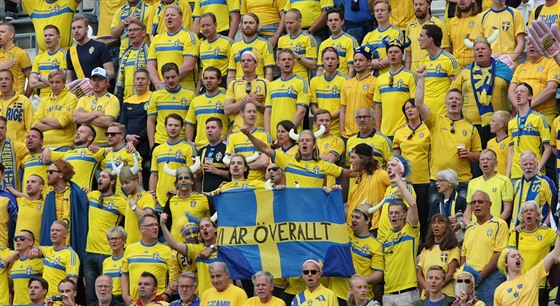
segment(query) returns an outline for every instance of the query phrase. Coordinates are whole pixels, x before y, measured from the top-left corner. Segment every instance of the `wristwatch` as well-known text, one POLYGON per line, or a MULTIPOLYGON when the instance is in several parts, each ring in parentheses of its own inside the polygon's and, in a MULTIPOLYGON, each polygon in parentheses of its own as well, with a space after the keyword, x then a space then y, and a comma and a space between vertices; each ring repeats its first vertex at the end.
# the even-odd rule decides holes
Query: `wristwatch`
POLYGON ((214 252, 216 250, 216 246, 214 244, 210 244, 212 245, 209 245, 209 249, 210 247, 214 252))
POLYGON ((131 207, 132 211, 135 211, 137 209, 137 205, 135 205, 131 207))

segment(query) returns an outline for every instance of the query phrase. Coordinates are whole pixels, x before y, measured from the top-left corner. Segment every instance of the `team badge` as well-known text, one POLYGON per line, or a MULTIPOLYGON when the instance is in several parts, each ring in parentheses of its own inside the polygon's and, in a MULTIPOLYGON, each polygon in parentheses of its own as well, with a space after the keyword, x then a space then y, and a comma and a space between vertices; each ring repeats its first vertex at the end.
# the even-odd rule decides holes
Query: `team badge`
POLYGON ((493 234, 493 229, 489 228, 491 229, 488 229, 486 233, 487 235, 487 237, 491 237, 493 234))
POLYGON ((443 67, 442 68, 441 64, 438 64, 435 69, 436 73, 440 73, 442 71, 443 67))
POLYGON ((262 87, 259 85, 257 85, 255 89, 255 93, 260 93, 262 91, 262 87))
POLYGON ((181 42, 178 38, 174 43, 174 45, 175 47, 180 46, 183 44, 181 42))
POLYGON ((61 259, 60 257, 56 257, 53 262, 54 265, 59 265, 61 263, 61 259))
POLYGON ((369 84, 364 84, 362 88, 363 91, 367 91, 369 88, 369 84))
POLYGON ((223 107, 221 102, 218 102, 215 104, 216 110, 221 110, 223 107))
POLYGON ((507 21, 502 21, 501 26, 502 30, 504 31, 508 31, 511 26, 511 22, 507 21))
POLYGON ((31 265, 28 265, 25 270, 26 271, 26 275, 31 275, 33 271, 33 269, 31 265))
POLYGON ((42 209, 42 205, 36 205, 36 210, 39 211, 42 209))
POLYGON ((149 104, 147 103, 145 103, 143 107, 145 111, 146 110, 147 111, 149 104))
POLYGON ((537 240, 540 241, 542 241, 542 235, 540 234, 537 235, 537 240))
POLYGON ((440 259, 442 263, 446 263, 448 260, 448 256, 450 255, 446 252, 441 252, 440 255, 440 259))
POLYGON ((321 169, 317 166, 314 166, 312 170, 313 173, 315 174, 319 174, 320 170, 321 169))
POLYGON ((495 194, 497 192, 497 188, 492 188, 492 190, 495 194))
POLYGON ((181 100, 181 105, 185 107, 189 105, 189 102, 188 101, 184 96, 181 100))
POLYGON ((475 22, 474 21, 470 21, 468 24, 468 28, 471 29, 474 27, 475 22))
POLYGON ((467 130, 463 129, 462 132, 462 134, 465 138, 467 135, 467 130))
POLYGON ((500 147, 501 150, 504 150, 506 145, 505 144, 501 144, 500 147))
POLYGON ((194 208, 196 205, 197 204, 195 200, 192 200, 190 203, 191 208, 194 208))
POLYGON ((340 90, 339 89, 336 85, 334 85, 331 90, 331 92, 334 96, 335 95, 339 94, 340 90))
POLYGON ((295 47, 295 50, 293 50, 297 53, 301 51, 302 50, 302 46, 301 43, 298 42, 295 47))
POLYGON ((58 59, 54 59, 52 62, 52 66, 59 68, 60 66, 60 61, 59 63, 58 59))
POLYGON ((396 83, 396 87, 399 88, 403 87, 403 80, 401 79, 396 83))
POLYGON ((215 56, 219 55, 220 51, 220 48, 218 47, 217 46, 214 50, 214 54, 215 56))
POLYGON ((293 86, 290 85, 287 90, 288 94, 294 94, 296 91, 293 86))
POLYGON ((543 67, 542 65, 538 67, 537 71, 540 73, 542 73, 544 70, 544 65, 543 67))
POLYGON ((424 136, 424 132, 420 132, 419 134, 419 138, 422 139, 423 139, 425 135, 424 136))
POLYGON ((326 149, 330 146, 329 145, 327 142, 324 146, 324 149, 326 149))
POLYGON ((154 260, 158 260, 160 257, 158 252, 155 252, 152 256, 152 257, 154 260))
POLYGON ((93 54, 94 50, 95 52, 95 49, 92 45, 92 47, 90 47, 88 51, 90 55, 93 54))
POLYGON ((112 201, 108 201, 105 206, 109 209, 110 209, 114 208, 115 204, 114 201, 110 200, 112 201))
POLYGON ((216 161, 218 161, 218 162, 222 159, 223 155, 221 152, 218 152, 216 155, 216 161))

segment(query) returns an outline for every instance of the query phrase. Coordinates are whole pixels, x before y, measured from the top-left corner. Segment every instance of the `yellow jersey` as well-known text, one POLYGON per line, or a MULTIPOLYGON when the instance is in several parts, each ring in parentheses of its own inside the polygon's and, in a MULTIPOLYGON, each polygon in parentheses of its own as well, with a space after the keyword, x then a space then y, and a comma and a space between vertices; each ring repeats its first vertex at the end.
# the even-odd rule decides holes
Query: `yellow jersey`
MULTIPOLYGON (((377 205, 380 201, 384 199, 385 192, 391 184, 388 177, 387 171, 382 169, 376 169, 371 176, 365 172, 359 174, 358 178, 353 178, 348 196, 348 212, 346 215, 346 223, 351 226, 351 214, 354 210, 356 208, 365 201, 367 203, 373 206, 377 205)), ((372 217, 372 229, 377 229, 379 226, 379 222, 381 211, 377 210, 372 217)))
POLYGON ((419 66, 426 65, 427 73, 425 80, 425 91, 424 95, 425 103, 432 111, 440 115, 446 115, 446 110, 445 103, 447 93, 451 84, 451 80, 450 78, 459 73, 460 67, 454 56, 442 49, 433 59, 430 55, 427 55, 420 60, 419 66))
MULTIPOLYGON (((418 40, 420 34, 423 26, 429 24, 435 25, 439 27, 442 31, 443 35, 440 48, 444 49, 450 47, 449 32, 446 24, 435 16, 431 16, 424 24, 420 24, 417 20, 412 21, 408 27, 406 33, 406 35, 410 38, 411 42, 410 46, 406 50, 407 52, 411 52, 411 71, 416 71, 422 65, 419 61, 428 55, 428 51, 421 49, 418 40)), ((399 5, 403 6, 402 4, 399 5)))
MULTIPOLYGON (((392 40, 397 39, 401 42, 405 41, 404 35, 401 29, 391 24, 387 28, 383 29, 377 28, 370 32, 366 34, 361 44, 363 46, 369 46, 371 51, 373 49, 373 54, 372 58, 377 59, 382 59, 387 57, 386 46, 384 42, 388 42, 392 40)), ((376 75, 380 75, 389 71, 389 66, 388 66, 380 70, 378 70, 376 75)))
POLYGON ((212 252, 209 258, 205 259, 199 258, 198 256, 200 252, 209 246, 202 244, 186 244, 187 254, 187 258, 191 261, 195 263, 197 272, 198 282, 198 292, 204 292, 208 289, 213 288, 209 272, 209 265, 213 262, 217 261, 217 252, 212 252))
POLYGON ((25 229, 30 231, 34 234, 35 240, 34 245, 39 245, 41 231, 43 210, 44 208, 44 202, 42 199, 38 200, 30 200, 25 197, 18 197, 17 200, 18 210, 18 214, 25 217, 18 218, 16 225, 15 233, 19 233, 21 230, 25 229))
MULTIPOLYGON (((477 190, 481 190, 485 192, 489 195, 492 204, 490 208, 491 215, 497 218, 499 218, 502 211, 504 202, 508 202, 513 203, 514 194, 513 191, 513 186, 511 180, 505 176, 500 174, 496 174, 487 180, 482 176, 472 179, 468 184, 467 195, 466 200, 468 204, 472 201, 472 196, 477 190)), ((474 213, 473 215, 470 220, 475 220, 474 213)), ((517 219, 517 216, 513 217, 517 219)))
MULTIPOLYGON (((48 75, 53 69, 58 69, 67 70, 66 52, 63 48, 59 48, 52 54, 47 50, 37 55, 34 59, 31 74, 41 75, 44 80, 48 80, 48 75)), ((52 91, 49 85, 48 86, 40 89, 40 96, 41 100, 45 100, 52 91)))
MULTIPOLYGON (((105 156, 105 151, 101 149, 94 153, 86 146, 77 146, 70 150, 65 152, 59 152, 51 151, 51 160, 54 161, 61 159, 68 161, 73 167, 77 175, 71 180, 80 186, 88 188, 88 190, 92 190, 92 183, 95 177, 95 173, 100 163, 105 156)), ((48 164, 44 166, 48 168, 48 164)))
POLYGON ((43 257, 43 261, 44 265, 43 270, 43 278, 49 283, 49 289, 47 295, 58 295, 58 285, 60 281, 67 277, 71 277, 78 278, 80 263, 80 259, 74 250, 69 246, 57 250, 52 246, 43 246, 41 250, 43 257))
MULTIPOLYGON (((249 139, 244 134, 239 131, 229 134, 227 141, 226 154, 232 155, 237 154, 241 154, 247 157, 259 152, 249 139)), ((270 146, 272 142, 270 135, 261 129, 256 128, 250 133, 258 139, 270 146)), ((265 181, 265 169, 255 169, 249 171, 248 180, 256 180, 265 181)))
POLYGON ((498 173, 505 176, 506 175, 507 161, 509 150, 509 145, 511 141, 511 138, 508 134, 505 138, 499 140, 495 137, 491 139, 487 142, 487 148, 492 150, 496 153, 498 165, 495 169, 498 173))
POLYGON ((516 181, 513 187, 514 193, 514 198, 512 212, 511 227, 512 231, 514 227, 520 223, 518 217, 521 212, 521 205, 527 201, 535 201, 538 206, 542 208, 546 205, 550 211, 553 195, 551 186, 549 185, 549 181, 539 174, 529 180, 527 180, 523 177, 516 181))
POLYGON ((171 211, 172 223, 171 234, 176 241, 180 241, 184 240, 182 236, 182 226, 188 222, 199 224, 201 219, 210 217, 210 204, 213 200, 202 193, 194 192, 184 198, 178 195, 178 194, 171 197, 168 202, 170 206, 167 208, 171 211))
POLYGON ((120 224, 124 216, 126 207, 128 203, 124 197, 113 194, 103 196, 100 191, 96 190, 88 193, 88 203, 89 207, 88 212, 88 225, 97 230, 88 231, 86 246, 86 252, 106 255, 110 255, 112 251, 106 236, 107 231, 113 226, 116 226, 120 224))
MULTIPOLYGON (((347 77, 337 71, 331 79, 327 78, 326 74, 314 77, 310 83, 310 88, 309 92, 310 96, 310 105, 315 105, 319 109, 326 109, 332 114, 340 110, 341 102, 341 90, 347 79, 347 77)), ((330 132, 336 136, 340 136, 340 126, 339 119, 331 118, 331 125, 330 132)))
POLYGON ((230 283, 227 288, 221 292, 216 290, 214 287, 208 289, 202 294, 201 299, 201 305, 243 305, 247 300, 247 295, 243 289, 236 286, 230 283))
POLYGON ((167 246, 156 241, 155 243, 147 245, 142 241, 138 241, 138 242, 128 245, 123 256, 122 272, 129 275, 129 295, 135 299, 138 299, 138 294, 137 285, 141 274, 145 271, 149 271, 156 276, 158 285, 156 295, 160 295, 165 291, 168 268, 171 257, 171 249, 167 246))
MULTIPOLYGON (((560 4, 557 2, 551 6, 543 5, 540 11, 538 18, 544 22, 549 28, 555 23, 560 24, 560 4)), ((535 19, 536 4, 530 14, 528 25, 530 26, 535 19)))
MULTIPOLYGON (((441 250, 439 244, 434 244, 432 248, 428 249, 424 248, 419 256, 418 266, 422 269, 424 276, 427 280, 428 269, 433 265, 441 266, 444 270, 446 274, 449 268, 449 264, 455 260, 459 266, 461 259, 460 250, 458 246, 454 247, 453 249, 447 250, 441 250)), ((455 283, 451 282, 444 286, 442 290, 444 294, 451 297, 455 297, 454 284, 455 283)))
POLYGON ((171 4, 177 5, 181 8, 183 20, 182 21, 182 26, 186 29, 191 29, 193 24, 192 11, 191 6, 187 0, 174 0, 169 3, 162 1, 153 1, 157 3, 152 4, 148 15, 147 32, 152 37, 158 34, 168 31, 167 26, 164 19, 166 7, 171 4))
POLYGON ((417 128, 413 129, 407 124, 403 126, 395 132, 393 140, 393 149, 398 149, 403 157, 408 160, 411 169, 411 173, 409 177, 414 184, 426 184, 430 183, 430 163, 431 143, 432 141, 430 132, 427 126, 423 122, 417 128))
POLYGON ((403 2, 400 0, 389 0, 390 5, 391 3, 392 12, 390 16, 390 23, 394 25, 402 31, 406 31, 408 27, 415 19, 415 15, 414 6, 411 4, 407 5, 403 5, 403 2))
POLYGON ((43 147, 51 147, 72 146, 74 141, 76 126, 73 122, 72 115, 77 103, 77 98, 74 94, 70 92, 68 87, 65 87, 63 91, 57 96, 56 96, 51 92, 46 100, 42 100, 34 114, 32 126, 46 118, 56 118, 63 128, 59 129, 50 129, 43 132, 44 138, 43 147))
POLYGON ((13 304, 31 304, 31 301, 29 297, 29 293, 28 284, 31 277, 35 277, 42 276, 43 270, 43 261, 37 258, 35 259, 31 259, 27 258, 19 258, 14 262, 10 271, 10 278, 13 280, 14 296, 13 304))
POLYGON ((430 111, 429 115, 424 122, 429 129, 431 134, 432 143, 430 156, 435 157, 430 159, 430 180, 436 180, 436 175, 439 171, 449 168, 454 169, 458 175, 459 182, 468 182, 472 177, 469 159, 464 158, 460 158, 458 154, 457 145, 464 145, 467 150, 471 152, 478 152, 482 151, 481 140, 477 129, 469 122, 464 119, 456 120, 455 121, 430 111))
MULTIPOLYGON (((76 109, 83 109, 86 113, 97 112, 102 112, 106 116, 110 116, 117 121, 120 111, 120 103, 117 97, 110 93, 106 93, 100 97, 96 97, 95 94, 90 96, 85 96, 79 99, 76 106, 76 109)), ((105 133, 107 129, 94 124, 92 124, 96 132, 96 136, 92 144, 107 144, 107 137, 105 133)))
MULTIPOLYGON (((393 233, 391 224, 389 218, 389 207, 390 203, 396 201, 400 201, 409 206, 408 202, 404 198, 399 189, 396 185, 391 185, 387 187, 384 195, 383 202, 379 215, 378 224, 378 233, 377 238, 381 241, 386 241, 389 235, 393 233)), ((411 184, 407 184, 407 189, 416 199, 416 194, 411 184)), ((373 204, 377 206, 377 203, 373 204)))
POLYGON ((345 114, 345 124, 344 129, 342 132, 342 136, 348 138, 357 133, 359 129, 355 121, 354 114, 359 108, 374 108, 373 98, 377 83, 376 78, 372 75, 368 75, 361 78, 357 76, 347 80, 342 87, 341 98, 341 105, 346 107, 345 114))
MULTIPOLYGON (((166 87, 154 92, 149 100, 147 112, 148 116, 156 116, 156 122, 154 138, 154 144, 162 144, 168 139, 165 124, 165 118, 170 114, 179 114, 184 120, 186 117, 191 103, 195 96, 195 90, 181 86, 175 91, 170 90, 166 87)), ((181 139, 185 139, 185 134, 184 129, 181 129, 181 139)))
MULTIPOLYGON (((449 34, 451 46, 452 46, 453 54, 460 66, 465 67, 471 64, 474 60, 474 54, 473 50, 466 47, 464 43, 464 40, 467 35, 473 31, 477 18, 478 14, 472 16, 460 18, 458 17, 454 17, 449 20, 449 34)), ((470 37, 474 40, 477 37, 470 37)))
MULTIPOLYGON (((306 33, 303 30, 293 38, 291 34, 287 34, 280 37, 278 41, 278 48, 287 49, 291 49, 295 53, 304 58, 308 60, 317 60, 317 43, 313 35, 306 33)), ((299 61, 295 61, 295 65, 293 69, 293 72, 302 78, 309 80, 311 71, 307 68, 299 61)))
POLYGON ((291 306, 328 306, 337 306, 339 305, 337 297, 335 293, 331 290, 326 288, 321 284, 312 292, 307 288, 302 292, 295 295, 292 301, 291 306))
MULTIPOLYGON (((294 74, 285 80, 281 77, 270 83, 269 90, 270 94, 266 96, 265 108, 271 110, 270 123, 270 133, 274 140, 276 139, 278 123, 284 120, 288 120, 293 121, 294 117, 299 110, 299 107, 309 108, 309 86, 308 81, 294 74)), ((303 118, 297 128, 300 132, 303 128, 303 118)))
POLYGON ((343 168, 331 163, 322 160, 316 161, 312 159, 307 160, 303 159, 299 161, 294 157, 278 151, 275 151, 272 161, 282 169, 283 169, 286 177, 286 187, 294 187, 298 186, 304 188, 322 188, 328 175, 337 178, 341 176, 343 171, 343 168))
POLYGON ((26 137, 29 130, 32 126, 33 116, 33 106, 29 99, 25 95, 16 93, 13 97, 8 100, 5 100, 0 97, 0 115, 7 119, 6 130, 6 137, 19 141, 23 141, 26 137))
POLYGON ((473 40, 480 36, 489 37, 493 35, 495 27, 499 30, 499 34, 496 40, 491 45, 493 55, 494 54, 513 54, 517 44, 516 37, 521 34, 525 34, 525 23, 521 14, 517 9, 507 6, 498 12, 491 8, 479 14, 475 23, 475 28, 470 34, 470 38, 473 40))
POLYGON ((481 271, 490 261, 494 253, 499 253, 507 246, 508 238, 508 228, 505 221, 496 217, 492 217, 483 224, 479 224, 476 220, 467 226, 462 247, 462 254, 461 256, 466 258, 466 262, 476 270, 481 271))
POLYGON ((113 289, 112 294, 117 296, 122 295, 121 282, 123 272, 122 267, 123 263, 124 255, 118 258, 111 256, 107 258, 103 261, 102 274, 107 276, 111 278, 113 283, 113 289))
POLYGON ((110 0, 104 1, 99 3, 99 19, 97 35, 96 35, 98 39, 111 39, 111 24, 114 16, 117 11, 122 8, 126 1, 124 0, 110 0))
POLYGON ((3 305, 10 305, 10 296, 9 273, 9 268, 5 267, 3 263, 12 252, 11 250, 2 248, 0 250, 0 261, 1 259, 0 266, 0 302, 3 305))
MULTIPOLYGON (((420 229, 419 225, 414 227, 408 223, 399 231, 389 230, 387 237, 383 240, 383 248, 384 278, 385 282, 384 289, 384 294, 389 294, 401 290, 418 287, 417 282, 416 274, 409 272, 416 270, 416 258, 418 247, 420 233, 420 229)), ((388 217, 384 219, 388 220, 388 217)))
POLYGON ((496 289, 494 295, 494 305, 499 306, 511 306, 534 305, 538 305, 539 285, 543 279, 548 275, 548 271, 545 269, 544 262, 540 261, 538 264, 521 275, 515 278, 507 280, 499 285, 496 289))
POLYGON ((175 169, 181 166, 191 166, 193 162, 192 158, 196 156, 196 151, 192 145, 183 140, 180 140, 174 144, 167 141, 154 148, 152 155, 151 166, 151 173, 157 174, 156 194, 159 204, 163 207, 165 206, 168 198, 167 193, 170 191, 176 190, 175 177, 167 174, 164 170, 164 166, 167 164, 171 169, 175 169))
POLYGON ((223 78, 227 77, 227 70, 229 63, 229 59, 231 54, 232 46, 234 42, 231 38, 218 34, 217 38, 212 41, 205 39, 201 41, 200 46, 200 61, 201 71, 203 72, 209 67, 213 67, 218 68, 221 72, 223 78))
POLYGON ((358 43, 354 37, 344 32, 342 32, 338 37, 331 36, 320 44, 318 56, 318 60, 317 65, 320 66, 322 65, 322 51, 328 47, 332 47, 336 49, 338 53, 339 57, 339 62, 340 64, 337 70, 345 75, 349 75, 349 65, 354 63, 354 49, 358 47, 358 43))
MULTIPOLYGON (((533 90, 533 97, 538 96, 547 86, 549 82, 558 83, 560 74, 560 68, 553 59, 550 59, 543 56, 540 59, 534 62, 529 59, 524 63, 519 65, 516 69, 511 83, 519 84, 524 82, 529 84, 533 90)), ((541 104, 536 106, 532 106, 533 110, 545 116, 547 122, 549 126, 552 126, 553 120, 558 114, 555 95, 553 95, 550 99, 541 104)))
POLYGON ((373 100, 377 105, 381 105, 382 109, 381 129, 381 133, 390 137, 394 136, 396 131, 406 123, 406 118, 402 111, 402 106, 410 99, 414 99, 416 87, 417 79, 415 74, 403 66, 395 74, 387 69, 387 72, 380 75, 377 79, 377 85, 375 91, 373 100))
POLYGON ((373 151, 373 157, 377 159, 380 165, 385 165, 393 154, 392 149, 392 144, 389 138, 382 134, 374 130, 370 135, 365 136, 361 136, 359 133, 349 138, 346 143, 346 157, 347 165, 350 165, 349 161, 350 159, 350 154, 353 148, 360 143, 364 143, 372 147, 373 151))
MULTIPOLYGON (((175 63, 180 67, 183 63, 186 57, 193 57, 198 58, 199 54, 200 43, 196 35, 192 32, 182 27, 180 30, 174 33, 165 32, 157 35, 151 40, 148 56, 148 61, 157 61, 157 67, 159 78, 163 80, 161 69, 164 64, 171 62, 175 63)), ((197 77, 198 69, 198 64, 195 63, 193 70, 190 73, 180 80, 180 84, 188 89, 195 90, 198 81, 197 77)))
POLYGON ((253 40, 247 42, 244 38, 241 40, 233 43, 229 59, 228 71, 235 71, 236 78, 241 78, 244 74, 241 65, 241 60, 242 54, 246 51, 251 51, 256 55, 258 60, 256 70, 256 76, 264 78, 265 76, 265 68, 274 67, 275 63, 272 45, 271 45, 269 41, 257 35, 253 40))
POLYGON ((194 98, 191 103, 189 110, 185 119, 185 123, 191 125, 196 126, 196 132, 195 130, 196 137, 194 140, 198 149, 208 144, 208 139, 206 135, 206 120, 212 117, 218 118, 221 120, 223 127, 221 137, 224 138, 229 130, 229 120, 227 115, 225 115, 224 108, 226 95, 224 91, 219 91, 211 97, 207 92, 194 98))
MULTIPOLYGON (((283 11, 287 0, 276 0, 271 2, 270 0, 241 0, 241 15, 244 15, 249 12, 255 13, 259 18, 259 24, 262 26, 266 26, 275 24, 279 24, 281 21, 281 14, 283 11)), ((276 33, 265 31, 261 29, 260 34, 263 35, 273 35, 276 33)))
MULTIPOLYGON (((127 234, 127 239, 126 244, 130 245, 137 242, 141 240, 142 236, 139 229, 138 222, 138 218, 135 212, 130 206, 130 198, 135 197, 137 201, 136 202, 137 209, 148 210, 154 212, 156 208, 156 203, 152 194, 145 191, 142 191, 135 194, 129 195, 127 199, 127 204, 124 216, 125 216, 124 228, 127 234)), ((133 284, 138 284, 136 283, 130 283, 133 284)))
MULTIPOLYGON (((241 103, 242 100, 248 93, 245 91, 250 88, 250 93, 259 94, 263 95, 265 99, 269 94, 269 81, 261 77, 257 77, 257 78, 251 81, 247 81, 243 78, 239 78, 232 81, 228 86, 226 94, 226 99, 234 99, 236 103, 241 103)), ((238 131, 244 126, 244 122, 242 117, 240 113, 234 115, 230 115, 230 119, 233 123, 232 124, 232 132, 238 131)), ((264 129, 264 118, 262 112, 257 112, 257 117, 255 123, 256 128, 264 129)))

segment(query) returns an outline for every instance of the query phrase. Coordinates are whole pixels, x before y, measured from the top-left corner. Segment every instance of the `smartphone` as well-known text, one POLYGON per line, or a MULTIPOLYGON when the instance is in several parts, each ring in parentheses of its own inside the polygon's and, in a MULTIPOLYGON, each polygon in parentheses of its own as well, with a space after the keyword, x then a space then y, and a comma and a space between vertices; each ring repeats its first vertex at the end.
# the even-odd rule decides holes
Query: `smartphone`
POLYGON ((455 286, 455 296, 458 296, 459 295, 461 291, 465 291, 466 293, 466 285, 463 283, 456 283, 455 286))

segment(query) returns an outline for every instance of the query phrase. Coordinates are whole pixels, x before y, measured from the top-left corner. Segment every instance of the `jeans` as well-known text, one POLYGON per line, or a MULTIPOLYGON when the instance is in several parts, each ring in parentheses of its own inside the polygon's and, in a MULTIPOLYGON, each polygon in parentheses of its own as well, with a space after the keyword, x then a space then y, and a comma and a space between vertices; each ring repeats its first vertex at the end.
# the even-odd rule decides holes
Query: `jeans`
POLYGON ((501 283, 505 281, 504 277, 499 271, 495 271, 480 283, 476 290, 478 298, 484 302, 485 302, 486 306, 493 306, 494 293, 496 289, 501 283))
POLYGON ((99 254, 87 252, 83 263, 84 271, 84 275, 86 286, 86 292, 87 296, 88 304, 97 301, 97 298, 95 290, 95 282, 98 276, 102 274, 103 261, 110 255, 99 254))

